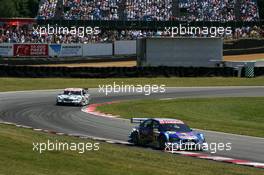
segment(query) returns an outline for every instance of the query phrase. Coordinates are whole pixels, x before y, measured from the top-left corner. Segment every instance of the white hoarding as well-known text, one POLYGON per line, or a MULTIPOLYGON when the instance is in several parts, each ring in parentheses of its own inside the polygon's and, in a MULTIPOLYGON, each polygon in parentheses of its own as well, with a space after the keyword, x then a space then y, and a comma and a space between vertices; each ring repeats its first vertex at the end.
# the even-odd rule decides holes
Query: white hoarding
POLYGON ((136 53, 136 40, 129 40, 125 41, 115 41, 115 55, 133 55, 131 54, 135 55, 136 53))
POLYGON ((83 56, 111 56, 112 54, 112 43, 92 43, 90 44, 84 44, 83 47, 83 56))

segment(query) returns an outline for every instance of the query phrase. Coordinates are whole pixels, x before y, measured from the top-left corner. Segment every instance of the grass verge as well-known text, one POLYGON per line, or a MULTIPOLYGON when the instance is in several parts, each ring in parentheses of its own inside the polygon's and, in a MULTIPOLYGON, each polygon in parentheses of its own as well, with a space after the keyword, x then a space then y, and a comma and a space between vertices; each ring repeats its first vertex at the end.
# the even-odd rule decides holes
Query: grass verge
POLYGON ((77 87, 98 88, 99 85, 113 84, 114 81, 118 84, 132 84, 134 85, 139 84, 143 85, 147 84, 149 85, 154 84, 159 85, 163 84, 169 87, 178 87, 209 86, 264 86, 264 78, 262 77, 252 79, 240 78, 219 78, 212 77, 214 78, 130 78, 102 79, 87 79, 65 78, 0 78, 0 91, 8 91, 31 90, 55 89, 59 89, 74 86, 77 87))
POLYGON ((208 98, 186 99, 179 99, 162 101, 160 100, 151 100, 131 101, 108 105, 100 106, 99 105, 98 110, 106 113, 116 114, 125 118, 138 117, 147 117, 151 116, 162 117, 177 118, 182 120, 189 124, 192 127, 207 130, 211 130, 231 133, 263 137, 264 135, 264 97, 246 97, 244 98, 208 98))
POLYGON ((83 155, 76 152, 69 151, 57 152, 59 151, 47 152, 41 154, 32 151, 32 142, 47 142, 47 140, 71 143, 86 142, 94 142, 90 140, 82 140, 75 138, 60 136, 56 136, 43 133, 39 133, 28 129, 17 128, 12 126, 0 125, 0 174, 14 174, 27 175, 38 174, 45 175, 43 174, 71 175, 76 174, 80 175, 85 174, 102 174, 106 175, 131 174, 143 175, 164 174, 181 174, 190 175, 194 174, 215 175, 229 174, 232 175, 241 175, 245 174, 249 175, 262 174, 264 171, 260 169, 216 162, 185 157, 177 155, 166 154, 158 151, 146 150, 138 148, 115 145, 104 143, 100 143, 100 147, 99 151, 85 152, 83 155))

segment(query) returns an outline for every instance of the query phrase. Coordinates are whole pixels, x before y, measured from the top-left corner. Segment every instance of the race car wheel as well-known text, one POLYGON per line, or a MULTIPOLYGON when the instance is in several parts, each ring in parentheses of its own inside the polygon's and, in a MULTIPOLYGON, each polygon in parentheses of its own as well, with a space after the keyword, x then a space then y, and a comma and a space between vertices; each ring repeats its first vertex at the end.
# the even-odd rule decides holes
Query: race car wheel
POLYGON ((166 138, 164 136, 160 136, 158 141, 159 145, 159 149, 162 150, 164 150, 166 146, 165 143, 166 145, 166 138))
POLYGON ((85 102, 84 101, 80 101, 82 102, 78 105, 82 106, 80 107, 85 106, 85 102))
POLYGON ((138 133, 137 132, 133 132, 131 135, 131 139, 132 143, 136 144, 134 145, 139 145, 140 144, 139 139, 138 133))

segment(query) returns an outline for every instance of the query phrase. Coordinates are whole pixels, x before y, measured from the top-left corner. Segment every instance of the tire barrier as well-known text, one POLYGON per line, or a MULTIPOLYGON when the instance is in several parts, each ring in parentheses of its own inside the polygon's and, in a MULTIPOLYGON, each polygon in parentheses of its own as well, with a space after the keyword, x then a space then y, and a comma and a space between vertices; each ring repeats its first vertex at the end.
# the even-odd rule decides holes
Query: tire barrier
POLYGON ((134 55, 124 55, 120 56, 116 56, 98 57, 84 57, 86 58, 77 57, 57 58, 1 58, 1 55, 0 58, 0 64, 5 65, 21 65, 19 66, 26 65, 38 65, 57 64, 67 64, 86 63, 94 63, 109 62, 128 61, 134 61, 136 60, 136 56, 134 55))
MULTIPOLYGON (((67 67, 43 67, 21 66, 6 66, 2 65, 0 68, 0 77, 53 77, 57 77, 90 78, 119 78, 142 77, 235 77, 238 75, 238 71, 236 69, 227 67, 217 67, 213 68, 197 67, 102 67, 98 68, 92 67, 75 67, 71 68, 67 67)), ((264 75, 264 69, 259 69, 255 72, 257 76, 264 75)))
POLYGON ((259 48, 264 46, 264 40, 262 39, 254 38, 256 39, 252 38, 248 38, 248 39, 231 40, 226 40, 224 43, 224 47, 223 45, 224 50, 242 49, 248 49, 255 48, 259 48))

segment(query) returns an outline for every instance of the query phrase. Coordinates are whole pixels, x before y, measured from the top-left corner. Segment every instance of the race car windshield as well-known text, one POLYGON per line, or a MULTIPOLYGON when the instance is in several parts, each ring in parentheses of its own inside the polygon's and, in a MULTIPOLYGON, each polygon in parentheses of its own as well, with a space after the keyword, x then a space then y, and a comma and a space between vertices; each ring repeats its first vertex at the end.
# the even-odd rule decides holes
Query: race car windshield
POLYGON ((64 95, 81 95, 81 91, 64 91, 64 95))
POLYGON ((168 131, 183 132, 191 132, 191 130, 187 125, 183 124, 162 124, 162 130, 164 131, 168 131))

